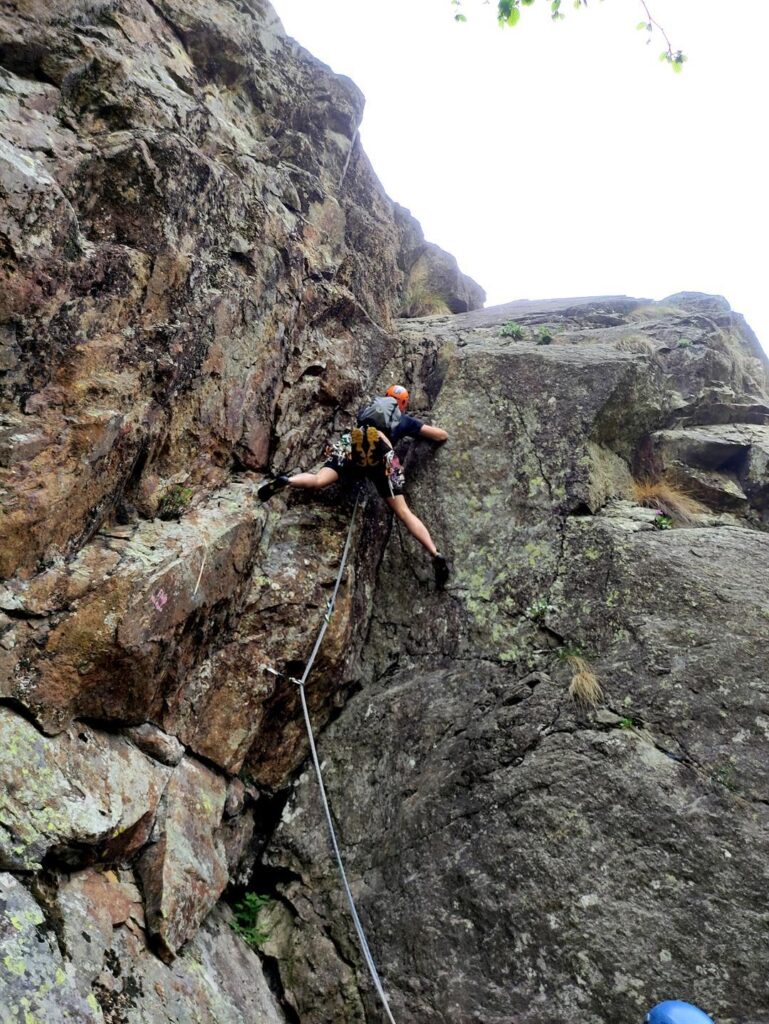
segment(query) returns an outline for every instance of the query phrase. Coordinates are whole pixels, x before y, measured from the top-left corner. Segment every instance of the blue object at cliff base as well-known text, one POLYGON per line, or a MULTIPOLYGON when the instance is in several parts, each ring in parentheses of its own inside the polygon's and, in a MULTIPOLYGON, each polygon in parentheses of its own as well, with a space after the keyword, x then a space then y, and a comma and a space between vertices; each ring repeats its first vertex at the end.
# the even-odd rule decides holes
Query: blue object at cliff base
POLYGON ((692 1004, 677 1000, 668 1000, 656 1005, 645 1017, 645 1024, 714 1024, 712 1018, 692 1004))

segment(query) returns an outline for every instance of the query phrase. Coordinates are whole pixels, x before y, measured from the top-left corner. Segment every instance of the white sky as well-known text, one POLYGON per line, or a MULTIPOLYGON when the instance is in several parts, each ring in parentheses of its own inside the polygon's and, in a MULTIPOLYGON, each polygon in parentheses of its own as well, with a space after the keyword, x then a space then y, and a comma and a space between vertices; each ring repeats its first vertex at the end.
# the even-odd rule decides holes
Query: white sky
POLYGON ((417 216, 427 237, 455 255, 462 269, 487 289, 489 305, 519 299, 619 293, 658 299, 675 291, 692 290, 723 294, 745 317, 769 350, 769 324, 767 240, 769 233, 767 132, 769 0, 647 0, 650 10, 689 59, 679 76, 657 61, 664 44, 657 34, 649 47, 635 25, 644 17, 640 0, 607 0, 577 11, 565 0, 566 21, 552 23, 546 0, 524 10, 517 28, 500 30, 495 21, 496 3, 463 0, 468 24, 455 24, 448 0, 272 0, 288 32, 317 57, 354 80, 368 98, 360 135, 387 193, 417 216))

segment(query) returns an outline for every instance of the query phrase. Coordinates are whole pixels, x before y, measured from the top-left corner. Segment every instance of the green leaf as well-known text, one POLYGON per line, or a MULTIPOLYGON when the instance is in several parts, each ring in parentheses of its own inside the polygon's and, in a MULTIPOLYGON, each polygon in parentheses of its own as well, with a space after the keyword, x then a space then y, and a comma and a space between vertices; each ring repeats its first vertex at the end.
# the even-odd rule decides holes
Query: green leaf
POLYGON ((636 29, 639 30, 643 30, 647 29, 648 22, 642 21, 637 24, 636 29))
POLYGON ((675 73, 681 73, 683 68, 683 63, 678 61, 673 60, 671 63, 672 68, 675 73))
POLYGON ((458 13, 454 15, 454 17, 455 21, 460 22, 467 22, 467 19, 465 15, 460 13, 458 13))
POLYGON ((520 18, 520 10, 518 6, 518 0, 499 0, 498 9, 498 19, 500 25, 507 25, 511 27, 515 26, 518 22, 520 18))

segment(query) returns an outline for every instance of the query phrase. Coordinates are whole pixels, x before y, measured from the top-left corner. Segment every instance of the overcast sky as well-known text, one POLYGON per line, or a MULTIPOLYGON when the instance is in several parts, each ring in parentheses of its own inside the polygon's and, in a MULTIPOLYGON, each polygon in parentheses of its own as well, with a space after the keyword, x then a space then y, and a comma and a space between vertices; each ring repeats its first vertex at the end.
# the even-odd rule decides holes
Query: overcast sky
POLYGON ((769 350, 766 241, 769 231, 767 132, 769 0, 646 0, 651 11, 690 59, 679 76, 657 60, 664 43, 657 35, 648 47, 636 25, 644 17, 640 0, 606 0, 577 11, 565 0, 566 21, 551 23, 545 0, 524 11, 516 29, 499 30, 494 18, 495 4, 463 0, 468 24, 455 24, 448 0, 272 0, 288 32, 316 56, 357 83, 368 99, 360 135, 388 195, 411 210, 430 239, 456 255, 462 269, 487 289, 489 305, 517 299, 620 293, 657 299, 681 289, 720 293, 745 317, 769 350))

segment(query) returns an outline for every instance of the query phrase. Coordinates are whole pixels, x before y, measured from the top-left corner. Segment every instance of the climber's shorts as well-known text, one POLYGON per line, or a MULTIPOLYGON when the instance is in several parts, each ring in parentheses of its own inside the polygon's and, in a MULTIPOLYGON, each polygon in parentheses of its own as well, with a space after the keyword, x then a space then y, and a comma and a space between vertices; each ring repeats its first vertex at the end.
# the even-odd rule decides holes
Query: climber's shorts
POLYGON ((340 441, 333 445, 330 456, 324 464, 324 468, 329 468, 335 471, 343 483, 353 483, 358 480, 368 478, 372 480, 379 495, 384 498, 403 495, 405 487, 405 474, 395 452, 389 452, 387 459, 372 467, 361 468, 354 465, 351 460, 349 446, 346 442, 348 435, 344 435, 340 441))

